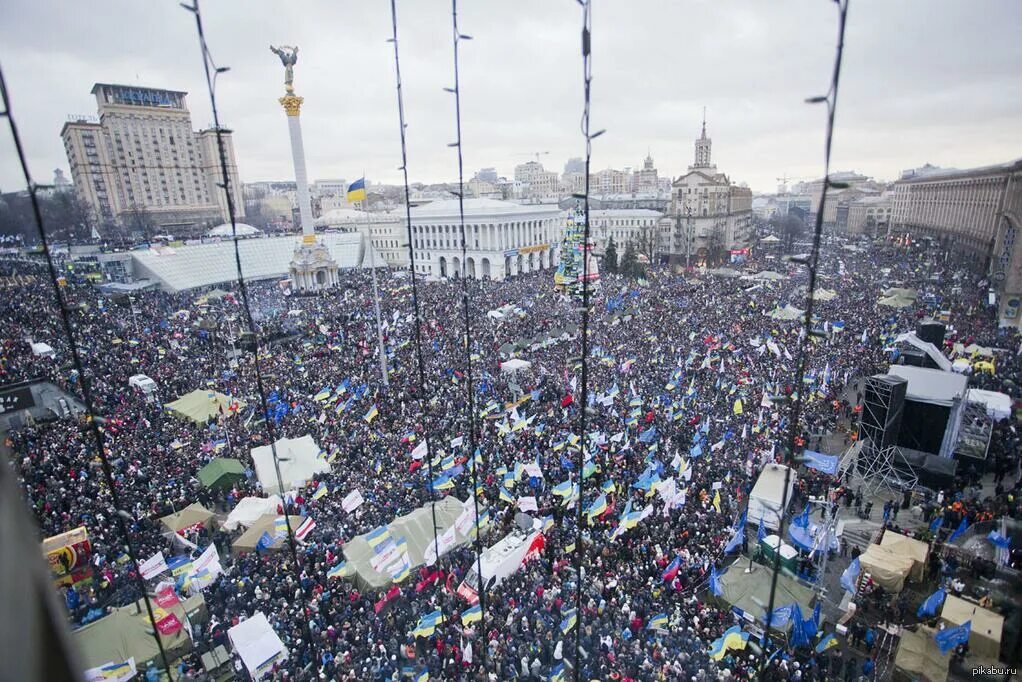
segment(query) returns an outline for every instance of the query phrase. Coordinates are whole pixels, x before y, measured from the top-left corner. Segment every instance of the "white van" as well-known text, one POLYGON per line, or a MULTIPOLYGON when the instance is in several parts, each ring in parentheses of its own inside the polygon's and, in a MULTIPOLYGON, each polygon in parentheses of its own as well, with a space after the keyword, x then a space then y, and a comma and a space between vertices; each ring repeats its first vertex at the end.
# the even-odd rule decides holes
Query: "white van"
POLYGON ((478 563, 473 561, 471 570, 458 588, 456 593, 471 604, 478 602, 478 591, 480 582, 478 570, 481 566, 483 581, 487 589, 491 589, 513 574, 525 563, 538 555, 545 545, 545 537, 537 530, 526 532, 516 528, 496 544, 484 550, 478 563))
POLYGON ((142 374, 138 374, 129 377, 129 386, 142 393, 145 397, 147 401, 151 401, 155 400, 158 387, 155 381, 146 375, 142 374))

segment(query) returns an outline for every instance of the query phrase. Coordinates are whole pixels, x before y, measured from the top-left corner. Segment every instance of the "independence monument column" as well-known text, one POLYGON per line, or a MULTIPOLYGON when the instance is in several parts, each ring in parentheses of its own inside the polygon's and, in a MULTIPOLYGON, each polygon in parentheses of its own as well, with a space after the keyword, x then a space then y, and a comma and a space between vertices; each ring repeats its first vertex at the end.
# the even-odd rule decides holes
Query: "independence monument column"
POLYGON ((298 47, 284 46, 276 47, 270 46, 271 51, 279 57, 285 69, 285 96, 279 99, 287 117, 295 175, 302 235, 302 239, 296 248, 290 267, 290 272, 293 289, 298 292, 315 292, 335 286, 338 281, 337 265, 326 246, 315 237, 300 120, 300 111, 304 98, 295 95, 293 85, 293 69, 297 61, 298 47))

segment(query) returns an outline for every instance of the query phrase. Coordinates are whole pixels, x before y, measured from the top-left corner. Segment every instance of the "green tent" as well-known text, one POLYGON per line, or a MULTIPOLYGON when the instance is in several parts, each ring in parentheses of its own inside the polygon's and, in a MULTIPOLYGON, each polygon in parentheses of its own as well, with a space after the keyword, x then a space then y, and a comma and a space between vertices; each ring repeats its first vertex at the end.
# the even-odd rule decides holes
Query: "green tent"
MULTIPOLYGON (((73 632, 72 636, 86 669, 112 662, 122 662, 134 657, 137 668, 144 671, 148 661, 153 660, 162 668, 158 650, 144 602, 140 600, 127 606, 113 609, 110 614, 73 632)), ((201 622, 206 620, 206 610, 204 597, 200 593, 168 608, 167 612, 174 614, 183 625, 187 626, 188 621, 201 622)), ((184 627, 174 634, 159 636, 171 662, 193 648, 184 627)), ((154 610, 158 606, 153 602, 154 610)))
MULTIPOLYGON (((740 616, 748 614, 762 623, 765 617, 765 608, 773 579, 773 571, 768 567, 754 563, 749 564, 748 559, 740 558, 720 578, 723 593, 718 598, 728 604, 740 616)), ((813 590, 781 572, 777 575, 775 599, 775 608, 795 602, 799 604, 805 617, 812 612, 813 590)), ((786 631, 792 625, 789 621, 782 627, 776 629, 786 631)))
POLYGON ((245 479, 245 472, 243 464, 238 460, 231 458, 218 458, 213 460, 198 471, 197 476, 202 485, 208 488, 227 488, 233 486, 236 482, 245 479))

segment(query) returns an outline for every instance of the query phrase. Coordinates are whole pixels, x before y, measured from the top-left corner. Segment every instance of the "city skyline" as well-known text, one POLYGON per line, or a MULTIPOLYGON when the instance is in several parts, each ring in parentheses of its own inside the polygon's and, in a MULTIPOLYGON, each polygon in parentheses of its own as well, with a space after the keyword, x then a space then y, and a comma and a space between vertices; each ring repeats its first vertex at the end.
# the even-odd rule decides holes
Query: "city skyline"
MULTIPOLYGON (((593 127, 609 130, 594 146, 592 170, 638 168, 649 149, 661 174, 679 178, 689 166, 705 105, 715 161, 734 179, 761 193, 774 191, 777 177, 812 178, 822 175, 823 109, 803 104, 804 98, 825 90, 837 27, 830 3, 807 1, 769 10, 748 4, 724 8, 702 3, 674 7, 649 2, 646 11, 597 4, 594 9, 593 127), (641 20, 653 11, 662 17, 656 23, 641 20)), ((1014 70, 1022 51, 1010 34, 1022 14, 1016 3, 996 2, 979 14, 958 3, 860 1, 850 10, 832 167, 893 181, 901 170, 927 163, 965 168, 1018 158, 1022 127, 1022 87, 1014 70)), ((222 5, 204 7, 207 38, 217 62, 232 69, 219 78, 218 101, 223 122, 234 130, 239 172, 244 182, 291 178, 286 122, 275 100, 283 93, 279 64, 266 46, 284 41, 302 47, 295 73, 295 91, 306 99, 303 115, 310 178, 356 178, 363 174, 382 184, 398 184, 400 159, 388 7, 316 4, 307 12, 285 12, 268 2, 252 2, 243 16, 222 5)), ((58 133, 67 116, 90 112, 92 83, 109 82, 185 90, 197 128, 211 121, 193 20, 175 3, 144 8, 121 1, 105 3, 102 15, 77 5, 55 15, 25 2, 14 2, 0 34, 7 48, 0 55, 35 181, 48 182, 54 168, 69 168, 58 133), (32 44, 38 27, 46 26, 51 39, 42 47, 32 44)), ((540 163, 560 174, 567 159, 582 155, 578 5, 538 3, 501 6, 462 5, 458 25, 475 39, 462 45, 461 71, 466 181, 479 168, 494 167, 505 177, 540 150, 540 163)), ((455 180, 453 98, 441 89, 452 84, 449 4, 398 4, 408 127, 410 180, 430 184, 455 180)), ((0 165, 0 188, 7 192, 22 188, 9 136, 2 136, 0 150, 10 162, 0 165)))

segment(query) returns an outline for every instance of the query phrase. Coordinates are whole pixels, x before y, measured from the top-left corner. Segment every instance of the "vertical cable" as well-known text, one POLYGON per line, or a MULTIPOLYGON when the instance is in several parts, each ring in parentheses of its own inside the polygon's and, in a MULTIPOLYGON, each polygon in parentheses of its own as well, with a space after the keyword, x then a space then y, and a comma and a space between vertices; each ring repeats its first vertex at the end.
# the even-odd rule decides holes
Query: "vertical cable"
MULTIPOLYGON (((229 67, 217 67, 206 42, 198 0, 194 0, 191 6, 181 3, 182 7, 194 14, 203 60, 204 70, 214 123, 222 180, 221 186, 225 193, 229 218, 232 229, 237 280, 247 324, 253 339, 252 349, 254 370, 264 423, 270 445, 276 479, 279 491, 283 496, 284 490, 276 446, 277 435, 271 419, 259 359, 260 347, 258 334, 251 311, 247 286, 244 279, 238 242, 236 216, 221 126, 219 119, 215 92, 216 76, 229 70, 229 67)), ((291 524, 289 504, 285 501, 284 516, 290 553, 299 585, 301 564, 298 556, 294 531, 291 524)), ((315 647, 309 623, 311 616, 305 596, 305 588, 301 587, 303 598, 302 608, 304 612, 303 627, 311 651, 315 647)))
MULTIPOLYGON (((426 395, 425 364, 422 350, 421 327, 421 311, 418 293, 414 240, 412 229, 410 195, 407 167, 406 123, 404 114, 402 84, 400 69, 397 23, 396 0, 391 0, 392 36, 387 42, 393 42, 396 85, 400 132, 403 181, 405 207, 413 306, 415 322, 415 350, 417 362, 419 408, 423 427, 423 436, 426 447, 427 473, 429 480, 427 487, 429 495, 432 524, 434 548, 439 552, 435 503, 432 448, 427 417, 428 400, 426 395)), ((476 527, 477 537, 480 531, 476 514, 476 527)))
MULTIPOLYGON (((452 0, 452 36, 454 63, 454 84, 453 91, 455 102, 456 142, 451 145, 457 148, 458 168, 458 198, 462 259, 461 286, 463 314, 465 327, 466 389, 466 426, 468 430, 473 492, 474 511, 477 521, 479 517, 478 486, 478 468, 482 464, 475 459, 477 438, 476 433, 477 424, 476 420, 473 381, 472 351, 473 345, 469 302, 467 270, 467 241, 464 211, 464 181, 460 105, 459 50, 459 40, 471 40, 471 36, 460 33, 458 26, 457 9, 457 0, 452 0)), ((481 563, 482 544, 481 533, 477 530, 474 541, 476 558, 476 570, 479 578, 478 595, 483 620, 480 621, 480 630, 485 632, 485 587, 482 582, 481 563)), ((481 663, 484 674, 486 669, 486 646, 481 644, 481 663)))
POLYGON ((11 106, 3 71, 0 67, 0 97, 4 106, 0 116, 6 117, 29 195, 33 214, 61 318, 63 328, 69 343, 73 363, 82 393, 87 423, 92 434, 97 454, 100 460, 105 483, 109 489, 113 510, 107 510, 116 521, 120 533, 124 539, 128 555, 134 570, 137 588, 140 590, 153 631, 153 637, 156 642, 160 657, 169 679, 173 679, 167 656, 157 629, 154 613, 125 517, 135 520, 133 516, 122 508, 119 494, 116 487, 103 436, 98 424, 98 416, 93 407, 94 403, 77 344, 66 303, 61 293, 56 269, 49 246, 38 201, 36 185, 32 179, 11 106))
POLYGON ((592 140, 604 133, 604 129, 594 133, 590 133, 590 113, 592 70, 591 43, 591 0, 577 0, 582 8, 582 20, 581 41, 583 68, 583 85, 584 105, 581 123, 581 131, 585 141, 584 218, 583 242, 581 246, 582 270, 581 339, 581 369, 580 396, 576 401, 580 406, 580 451, 578 456, 579 488, 576 516, 575 565, 576 579, 575 609, 579 622, 576 626, 574 679, 579 682, 581 678, 581 668, 582 596, 582 575, 585 546, 582 540, 584 471, 585 455, 588 446, 587 433, 588 394, 589 324, 589 272, 590 208, 589 201, 592 140))
MULTIPOLYGON (((847 187, 846 183, 830 181, 830 162, 839 80, 842 62, 846 21, 849 0, 833 0, 838 6, 838 37, 829 92, 825 96, 810 97, 805 101, 810 104, 827 103, 827 118, 824 157, 824 178, 819 209, 816 215, 811 253, 809 259, 790 259, 807 267, 809 276, 806 294, 805 313, 799 347, 799 357, 794 382, 796 393, 789 415, 790 420, 787 451, 783 453, 786 465, 785 480, 782 492, 781 511, 778 528, 778 536, 783 537, 785 524, 784 511, 787 505, 788 489, 792 468, 797 465, 795 453, 805 393, 803 378, 805 374, 811 337, 816 336, 812 328, 812 318, 824 214, 828 189, 832 187, 838 189, 847 187)), ((767 626, 765 631, 767 635, 775 603, 777 582, 780 571, 780 552, 776 552, 772 569, 773 573, 766 613, 767 626)), ((761 672, 766 659, 761 660, 761 672)))

